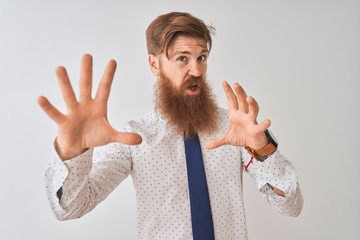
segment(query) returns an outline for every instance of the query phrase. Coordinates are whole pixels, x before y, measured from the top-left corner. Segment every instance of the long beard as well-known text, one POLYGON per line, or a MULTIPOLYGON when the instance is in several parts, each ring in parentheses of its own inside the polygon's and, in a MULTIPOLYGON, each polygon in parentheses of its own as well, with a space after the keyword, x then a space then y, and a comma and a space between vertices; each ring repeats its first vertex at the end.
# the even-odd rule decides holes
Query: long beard
POLYGON ((165 76, 160 70, 160 78, 155 86, 155 109, 160 111, 167 120, 169 125, 174 126, 177 132, 182 135, 183 134, 186 139, 197 133, 212 133, 218 129, 218 109, 215 98, 210 87, 202 77, 193 77, 182 84, 179 90, 174 87, 167 76, 165 76), (196 95, 190 95, 186 93, 186 89, 196 84, 200 84, 200 93, 196 95))

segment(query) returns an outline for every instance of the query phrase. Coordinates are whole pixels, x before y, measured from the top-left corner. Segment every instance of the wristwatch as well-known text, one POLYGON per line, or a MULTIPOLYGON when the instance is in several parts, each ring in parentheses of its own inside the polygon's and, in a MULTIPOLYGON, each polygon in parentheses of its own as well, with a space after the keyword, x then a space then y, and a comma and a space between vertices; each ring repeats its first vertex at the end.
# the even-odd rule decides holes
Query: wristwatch
POLYGON ((258 150, 251 149, 250 147, 246 147, 246 150, 257 160, 262 162, 269 157, 272 153, 276 151, 278 144, 278 143, 275 137, 269 130, 265 130, 265 134, 268 140, 268 144, 266 145, 262 148, 258 150))

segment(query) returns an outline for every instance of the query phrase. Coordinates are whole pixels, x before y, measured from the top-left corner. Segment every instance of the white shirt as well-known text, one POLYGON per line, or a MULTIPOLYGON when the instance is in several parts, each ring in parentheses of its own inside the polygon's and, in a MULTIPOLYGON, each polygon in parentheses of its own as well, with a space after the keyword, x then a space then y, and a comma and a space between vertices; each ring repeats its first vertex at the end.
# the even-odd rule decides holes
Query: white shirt
MULTIPOLYGON (((192 229, 185 152, 183 136, 178 135, 173 127, 169 127, 161 115, 154 112, 147 115, 139 121, 131 121, 119 131, 135 132, 141 135, 143 139, 142 144, 135 146, 129 146, 118 143, 112 143, 105 146, 89 150, 74 159, 62 161, 56 153, 53 157, 46 172, 46 185, 49 201, 57 219, 64 220, 77 218, 86 214, 102 201, 130 174, 132 177, 136 193, 137 207, 137 221, 138 239, 192 239, 192 229), (60 202, 57 193, 61 187, 63 192, 60 202)), ((220 113, 221 117, 219 131, 209 135, 199 134, 209 194, 215 234, 215 239, 247 239, 247 232, 242 189, 244 168, 249 162, 251 157, 243 147, 224 146, 211 150, 204 148, 206 141, 224 134, 228 128, 228 114, 226 110, 221 109, 220 113)), ((259 190, 270 204, 282 214, 290 216, 297 216, 302 209, 303 199, 297 180, 297 175, 293 166, 277 149, 272 155, 263 162, 253 161, 249 166, 247 170, 256 184, 259 190), (285 192, 285 197, 279 196, 270 189, 267 183, 285 192)))

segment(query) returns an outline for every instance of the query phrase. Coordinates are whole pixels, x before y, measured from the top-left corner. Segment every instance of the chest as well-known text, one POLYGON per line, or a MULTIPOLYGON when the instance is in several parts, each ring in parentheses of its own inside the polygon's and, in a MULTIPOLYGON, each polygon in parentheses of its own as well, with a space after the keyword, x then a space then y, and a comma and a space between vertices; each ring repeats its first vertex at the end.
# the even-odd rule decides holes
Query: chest
MULTIPOLYGON (((132 175, 135 187, 142 190, 147 189, 159 188, 164 189, 182 189, 187 188, 187 171, 185 150, 183 138, 170 135, 161 139, 156 139, 148 140, 147 144, 132 150, 132 156, 133 168, 132 175)), ((223 146, 213 150, 209 150, 204 147, 207 140, 206 138, 200 138, 204 167, 209 189, 211 191, 213 185, 217 188, 225 187, 229 184, 240 183, 241 179, 241 158, 239 149, 231 146, 223 146)))

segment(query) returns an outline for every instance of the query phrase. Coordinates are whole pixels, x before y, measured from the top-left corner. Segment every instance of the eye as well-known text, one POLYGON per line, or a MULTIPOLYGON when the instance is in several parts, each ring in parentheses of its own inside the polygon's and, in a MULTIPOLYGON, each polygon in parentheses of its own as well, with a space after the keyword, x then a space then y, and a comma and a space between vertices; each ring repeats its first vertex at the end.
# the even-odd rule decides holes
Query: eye
POLYGON ((202 55, 198 57, 197 60, 201 62, 205 61, 206 60, 206 56, 204 55, 202 55))
POLYGON ((186 57, 185 56, 181 56, 177 58, 177 61, 181 61, 182 62, 186 60, 186 57))

